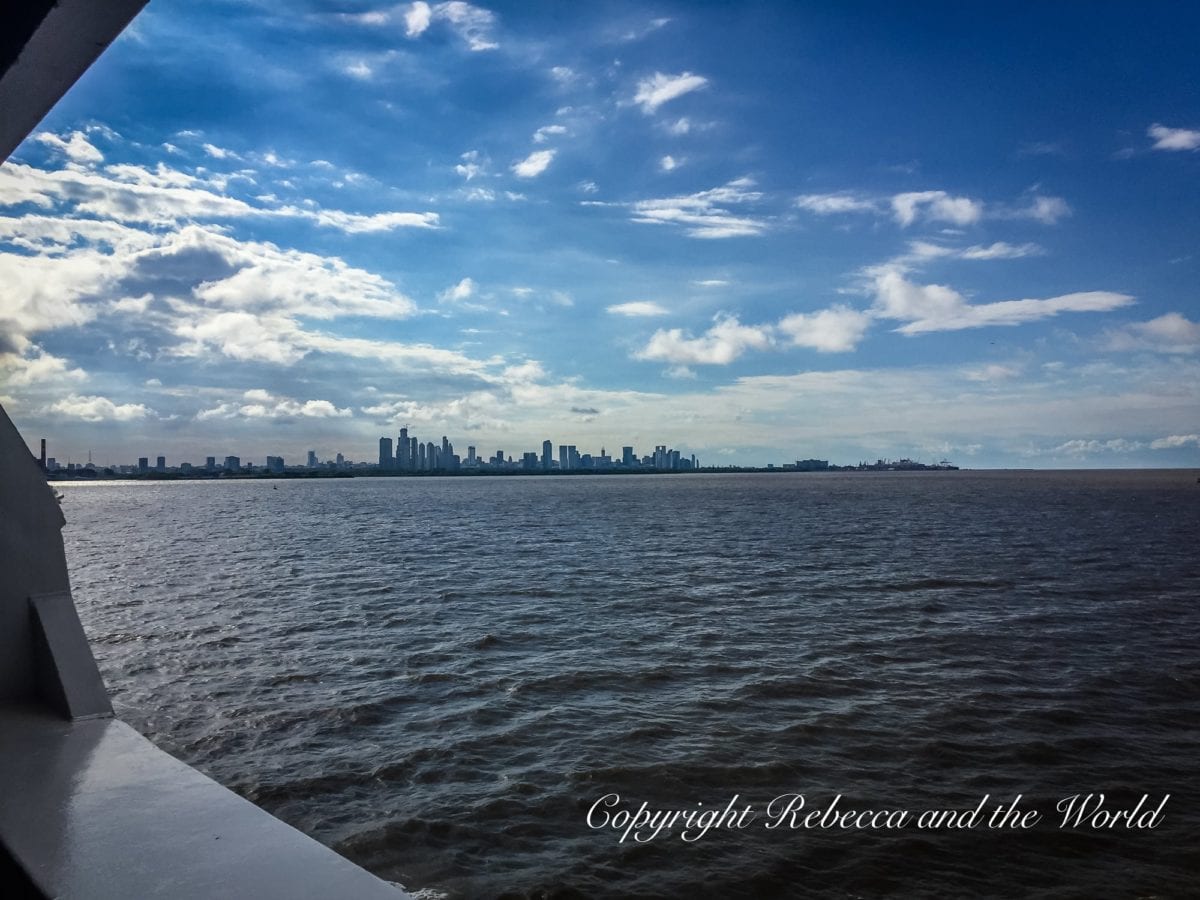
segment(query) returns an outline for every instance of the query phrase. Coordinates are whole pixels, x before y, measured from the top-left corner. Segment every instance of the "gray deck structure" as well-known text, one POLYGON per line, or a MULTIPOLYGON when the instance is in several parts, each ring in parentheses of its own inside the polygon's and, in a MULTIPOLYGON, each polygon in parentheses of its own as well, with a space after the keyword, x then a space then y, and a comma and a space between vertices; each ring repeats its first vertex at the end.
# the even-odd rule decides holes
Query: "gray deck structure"
MULTIPOLYGON (((62 535, 63 513, 40 467, 5 411, 0 407, 0 896, 18 898, 207 900, 211 898, 396 900, 410 895, 362 869, 162 751, 116 717, 72 601, 62 535)), ((0 43, 0 159, 1 163, 144 4, 146 0, 35 0, 8 18, 0 43)))

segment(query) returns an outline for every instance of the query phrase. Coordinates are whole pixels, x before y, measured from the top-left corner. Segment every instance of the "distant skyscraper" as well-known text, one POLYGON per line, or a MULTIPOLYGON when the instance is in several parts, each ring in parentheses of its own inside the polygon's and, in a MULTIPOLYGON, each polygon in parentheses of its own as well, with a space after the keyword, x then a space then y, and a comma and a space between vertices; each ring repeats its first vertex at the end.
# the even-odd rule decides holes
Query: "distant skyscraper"
POLYGON ((417 453, 416 457, 417 461, 416 468, 423 471, 426 467, 426 449, 425 445, 418 442, 417 445, 417 453))
POLYGON ((236 456, 227 456, 224 461, 224 466, 225 470, 234 472, 239 471, 241 467, 240 458, 236 456))
POLYGON ((343 467, 345 463, 345 459, 342 453, 338 452, 336 455, 336 464, 339 468, 343 467))
POLYGON ((216 470, 216 458, 213 456, 207 456, 206 459, 205 467, 209 472, 216 470))
POLYGON ((379 440, 379 460, 378 464, 380 469, 392 469, 394 466, 393 451, 393 443, 391 438, 382 436, 379 440))
POLYGON ((407 426, 400 429, 396 445, 395 463, 397 468, 401 470, 409 470, 411 467, 410 449, 407 426))
POLYGON ((581 464, 580 454, 578 453, 575 445, 567 445, 568 468, 574 470, 580 468, 581 464))
POLYGON ((148 471, 149 467, 148 462, 148 458, 144 457, 139 457, 138 462, 138 469, 139 473, 144 473, 148 471))
POLYGON ((559 462, 560 470, 565 471, 569 468, 569 458, 567 445, 559 445, 559 462))
POLYGON ((476 455, 476 447, 472 445, 468 447, 468 464, 472 466, 476 464, 477 460, 476 455))
POLYGON ((166 463, 165 456, 159 455, 156 459, 156 471, 160 472, 164 472, 166 468, 166 463))
POLYGON ((278 474, 282 474, 284 470, 284 460, 282 457, 274 456, 268 456, 266 459, 266 467, 271 473, 278 474))
POLYGON ((627 467, 631 467, 635 465, 636 460, 634 454, 634 450, 632 446, 624 446, 622 449, 622 464, 627 467))
POLYGON ((439 467, 439 462, 437 458, 438 449, 434 443, 431 441, 426 443, 425 449, 426 453, 426 466, 429 470, 433 470, 439 467))
POLYGON ((544 440, 542 446, 541 465, 542 471, 548 471, 552 469, 553 455, 553 443, 549 440, 544 440))

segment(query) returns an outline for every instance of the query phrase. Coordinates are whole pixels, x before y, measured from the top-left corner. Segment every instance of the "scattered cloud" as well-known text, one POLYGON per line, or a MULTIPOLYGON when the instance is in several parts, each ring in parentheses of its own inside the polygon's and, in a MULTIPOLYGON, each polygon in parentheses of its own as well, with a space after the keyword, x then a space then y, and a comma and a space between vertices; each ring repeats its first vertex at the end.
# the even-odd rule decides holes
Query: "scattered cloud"
POLYGON ((1072 213, 1070 206, 1064 199, 1057 197, 1034 196, 1026 206, 1007 211, 1000 211, 997 216, 1001 218, 1026 219, 1033 220, 1046 225, 1053 225, 1063 218, 1069 217, 1072 213))
POLYGON ((670 155, 664 155, 659 162, 659 169, 664 172, 669 172, 679 167, 682 163, 682 161, 670 155))
POLYGON ((983 212, 983 204, 979 201, 966 197, 953 197, 943 190, 910 192, 895 194, 891 199, 891 205, 895 219, 904 228, 919 220, 946 222, 961 226, 973 224, 979 220, 983 212))
POLYGON ((1155 450, 1166 449, 1176 449, 1191 446, 1200 447, 1200 435, 1196 434, 1188 434, 1184 435, 1172 435, 1153 440, 1150 444, 1150 448, 1155 450))
POLYGON ((440 302, 447 303, 461 302, 469 299, 476 294, 477 287, 476 283, 469 277, 465 277, 456 284, 437 295, 440 302))
POLYGON ((1107 349, 1118 351, 1150 351, 1173 354, 1200 353, 1200 323, 1191 321, 1178 312, 1171 312, 1145 322, 1131 324, 1107 332, 1107 349))
POLYGON ((66 140, 50 132, 42 132, 34 136, 36 140, 59 151, 72 161, 78 163, 98 163, 104 160, 103 154, 90 143, 82 132, 74 130, 66 140))
POLYGON ((605 310, 611 314, 629 317, 653 317, 665 315, 670 311, 658 303, 651 301, 633 301, 609 306, 605 310))
POLYGON ((262 388, 245 391, 240 401, 222 403, 217 406, 200 411, 195 418, 200 421, 219 419, 261 419, 282 420, 305 419, 348 418, 352 416, 352 408, 338 408, 331 401, 320 399, 301 401, 286 397, 277 396, 262 388))
POLYGON ((743 326, 734 315, 718 315, 713 326, 698 338, 691 337, 681 329, 657 330, 643 348, 634 354, 634 359, 661 361, 683 365, 729 365, 750 349, 767 349, 772 343, 770 326, 743 326))
POLYGON ((117 404, 105 397, 72 394, 67 397, 52 404, 49 411, 55 414, 94 423, 109 421, 126 422, 144 418, 154 413, 142 404, 117 404))
POLYGON ((544 172, 552 162, 556 154, 556 149, 533 151, 528 157, 515 163, 511 168, 518 177, 528 179, 536 177, 544 172))
POLYGON ((734 215, 727 207, 753 203, 761 199, 761 193, 752 190, 755 181, 748 178, 739 178, 721 187, 680 197, 638 201, 633 204, 633 222, 674 225, 683 228, 689 237, 709 239, 760 235, 767 227, 767 222, 759 218, 734 215))
POLYGON ((798 197, 796 201, 797 206, 818 215, 826 215, 853 212, 878 212, 878 206, 876 202, 868 198, 845 192, 821 194, 809 194, 798 197))
POLYGON ((188 173, 159 163, 155 168, 124 164, 107 166, 103 170, 78 166, 51 170, 10 162, 0 169, 0 207, 28 203, 43 210, 53 210, 69 203, 76 214, 119 223, 167 226, 192 221, 202 221, 271 218, 304 220, 350 233, 388 231, 398 228, 436 228, 440 223, 437 212, 389 212, 361 214, 307 206, 256 206, 224 192, 228 180, 206 174, 188 173))
POLYGON ((653 114, 661 105, 686 94, 704 88, 708 85, 708 80, 704 77, 687 72, 676 75, 668 75, 657 71, 654 75, 639 81, 633 102, 641 107, 645 114, 653 114))
POLYGON ((793 345, 811 348, 821 352, 843 352, 853 350, 861 340, 872 322, 870 314, 842 305, 837 305, 828 309, 806 314, 792 314, 782 319, 778 324, 778 329, 790 338, 793 345))
POLYGON ((412 38, 418 37, 426 31, 431 23, 433 14, 430 5, 422 0, 412 3, 404 13, 405 31, 407 37, 412 38))
POLYGON ((979 304, 969 304, 963 295, 947 286, 935 284, 921 285, 908 280, 899 266, 884 265, 873 272, 873 289, 875 296, 872 313, 881 318, 900 320, 907 323, 895 330, 908 335, 939 331, 949 331, 997 325, 1014 325, 1051 317, 1063 312, 1104 312, 1123 307, 1135 302, 1129 295, 1103 291, 1081 292, 1044 299, 1022 299, 979 304))
POLYGON ((540 127, 533 135, 533 141, 536 143, 544 143, 552 136, 557 136, 567 134, 568 130, 565 126, 555 124, 540 127))
POLYGON ((1200 130, 1180 128, 1171 128, 1155 123, 1148 128, 1148 135, 1156 140, 1152 149, 1175 151, 1195 151, 1200 150, 1200 130))

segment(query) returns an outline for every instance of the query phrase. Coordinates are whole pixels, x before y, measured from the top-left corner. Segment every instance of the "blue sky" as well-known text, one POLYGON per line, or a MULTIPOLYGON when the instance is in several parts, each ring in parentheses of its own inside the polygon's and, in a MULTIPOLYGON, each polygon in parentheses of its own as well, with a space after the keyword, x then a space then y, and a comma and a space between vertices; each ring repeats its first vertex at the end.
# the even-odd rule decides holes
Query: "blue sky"
POLYGON ((901 455, 979 467, 1196 466, 1200 457, 1200 79, 1195 78, 1200 11, 1185 4, 1030 5, 818 3, 310 3, 154 0, 0 170, 0 400, 30 440, 46 434, 55 457, 121 462, 145 455, 200 462, 207 455, 374 458, 376 439, 407 424, 419 437, 517 454, 549 439, 587 450, 666 443, 711 463, 763 464, 813 456, 844 462, 901 455))

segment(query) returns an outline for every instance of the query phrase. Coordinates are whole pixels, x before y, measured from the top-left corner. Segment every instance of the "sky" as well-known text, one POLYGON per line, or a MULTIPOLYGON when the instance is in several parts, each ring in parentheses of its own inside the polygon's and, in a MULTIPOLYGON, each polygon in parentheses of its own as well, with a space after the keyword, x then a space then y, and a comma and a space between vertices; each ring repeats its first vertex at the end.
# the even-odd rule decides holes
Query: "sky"
POLYGON ((590 452, 667 444, 712 465, 761 465, 817 456, 838 463, 904 457, 976 467, 1068 468, 1200 465, 1200 7, 1183 3, 1010 4, 912 3, 412 3, 153 0, 0 169, 0 401, 31 444, 44 435, 56 459, 120 463, 165 454, 169 465, 215 456, 376 459, 378 437, 399 431, 518 456, 548 439, 590 452))

